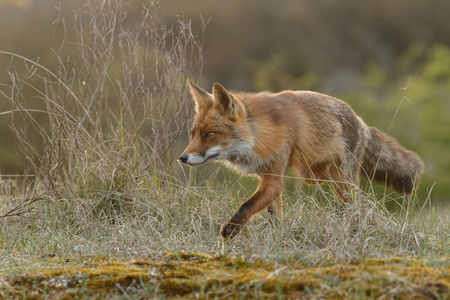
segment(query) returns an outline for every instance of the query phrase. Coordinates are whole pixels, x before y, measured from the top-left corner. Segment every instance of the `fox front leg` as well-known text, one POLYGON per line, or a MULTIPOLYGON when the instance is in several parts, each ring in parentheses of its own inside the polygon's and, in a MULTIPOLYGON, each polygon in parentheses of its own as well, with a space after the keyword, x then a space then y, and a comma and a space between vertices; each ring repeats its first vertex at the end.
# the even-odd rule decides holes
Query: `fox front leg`
POLYGON ((273 202, 276 201, 281 200, 281 176, 270 175, 262 176, 261 181, 255 193, 245 202, 241 206, 232 218, 226 223, 222 225, 220 233, 223 238, 230 239, 236 236, 253 215, 274 204, 273 202))

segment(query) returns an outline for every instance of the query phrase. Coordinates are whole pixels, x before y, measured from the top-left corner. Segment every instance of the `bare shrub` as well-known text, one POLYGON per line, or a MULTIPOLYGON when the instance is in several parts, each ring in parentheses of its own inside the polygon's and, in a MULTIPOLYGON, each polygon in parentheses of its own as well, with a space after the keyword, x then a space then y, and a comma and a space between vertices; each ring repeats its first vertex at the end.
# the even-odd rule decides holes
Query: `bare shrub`
POLYGON ((68 25, 63 13, 52 23, 57 44, 53 50, 55 64, 47 66, 16 54, 2 52, 23 63, 25 72, 9 69, 10 84, 3 87, 2 94, 8 97, 12 104, 11 126, 16 136, 21 155, 25 158, 27 165, 37 177, 37 183, 41 191, 58 199, 76 199, 80 202, 89 202, 90 209, 107 207, 116 209, 124 202, 130 201, 137 186, 148 175, 161 179, 170 173, 170 167, 188 117, 190 107, 185 100, 187 96, 186 78, 196 78, 200 74, 202 66, 202 45, 200 39, 193 33, 190 20, 179 18, 176 24, 166 25, 162 17, 162 13, 156 2, 151 1, 143 6, 139 16, 127 10, 131 4, 120 0, 91 0, 74 12, 74 28, 68 25), (36 134, 42 139, 42 145, 30 142, 30 134, 36 134), (31 101, 41 101, 37 109, 31 101))

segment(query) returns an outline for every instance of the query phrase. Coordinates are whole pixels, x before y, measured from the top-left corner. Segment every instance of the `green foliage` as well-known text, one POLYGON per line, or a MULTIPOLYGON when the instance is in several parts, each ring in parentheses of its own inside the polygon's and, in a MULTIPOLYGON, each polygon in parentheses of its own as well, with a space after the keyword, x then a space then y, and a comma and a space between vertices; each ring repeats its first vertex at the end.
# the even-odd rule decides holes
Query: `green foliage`
POLYGON ((420 197, 425 199, 429 191, 433 188, 432 198, 436 201, 448 201, 450 176, 450 137, 449 133, 450 123, 450 48, 440 44, 436 44, 427 52, 426 59, 422 65, 416 68, 414 75, 407 75, 393 82, 389 81, 385 72, 381 67, 373 63, 368 64, 364 78, 365 88, 359 92, 355 91, 341 95, 341 98, 350 103, 369 125, 378 127, 398 139, 403 146, 416 152, 424 159, 426 167, 425 173, 421 184, 420 197))
POLYGON ((437 183, 434 195, 441 200, 447 200, 450 193, 450 187, 447 182, 450 182, 450 137, 449 133, 450 121, 450 48, 438 44, 432 47, 429 52, 427 60, 421 71, 409 81, 409 85, 404 92, 405 96, 410 100, 414 107, 413 113, 417 118, 415 122, 410 120, 404 130, 406 140, 410 136, 421 142, 417 147, 417 151, 424 157, 426 164, 426 176, 424 181, 424 185, 429 187, 435 182, 437 183))
POLYGON ((290 71, 290 67, 289 57, 281 53, 279 53, 272 56, 266 61, 254 61, 250 59, 247 64, 247 68, 251 82, 254 88, 259 91, 268 89, 272 91, 277 91, 285 89, 297 90, 304 89, 308 89, 312 90, 317 88, 318 76, 313 73, 306 73, 299 76, 295 76, 290 71))

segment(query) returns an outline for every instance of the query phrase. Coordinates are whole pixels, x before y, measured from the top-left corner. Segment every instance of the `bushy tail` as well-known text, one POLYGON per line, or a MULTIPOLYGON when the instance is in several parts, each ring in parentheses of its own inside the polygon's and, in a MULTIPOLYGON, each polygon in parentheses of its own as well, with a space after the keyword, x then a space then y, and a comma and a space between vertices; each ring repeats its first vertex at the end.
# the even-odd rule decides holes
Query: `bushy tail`
POLYGON ((364 170, 361 172, 369 179, 382 184, 386 183, 395 189, 394 190, 400 194, 410 194, 414 191, 418 184, 420 177, 424 170, 424 164, 421 158, 416 154, 401 147, 396 140, 388 136, 376 128, 369 127, 369 139, 368 146, 366 150, 363 165, 364 170))

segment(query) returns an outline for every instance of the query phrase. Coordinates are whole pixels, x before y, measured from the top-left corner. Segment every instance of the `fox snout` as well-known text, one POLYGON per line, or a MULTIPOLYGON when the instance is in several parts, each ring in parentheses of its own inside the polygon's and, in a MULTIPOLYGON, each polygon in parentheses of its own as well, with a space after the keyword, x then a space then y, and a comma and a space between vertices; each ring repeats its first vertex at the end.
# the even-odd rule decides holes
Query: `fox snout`
POLYGON ((184 152, 179 158, 179 162, 180 161, 184 164, 186 164, 190 166, 194 166, 202 164, 202 163, 205 159, 204 158, 204 154, 192 154, 184 152))
POLYGON ((184 164, 186 163, 188 158, 190 157, 185 153, 183 153, 178 159, 184 164))
POLYGON ((183 153, 179 158, 179 159, 181 162, 190 166, 196 166, 201 165, 205 163, 209 160, 209 157, 204 153, 193 154, 183 153))
POLYGON ((182 163, 187 164, 191 166, 199 166, 215 160, 220 159, 219 158, 222 148, 221 146, 216 146, 204 152, 203 151, 190 153, 192 152, 184 152, 179 158, 179 159, 182 163))
POLYGON ((179 159, 181 162, 186 164, 189 157, 188 156, 186 153, 183 153, 179 158, 179 159))

